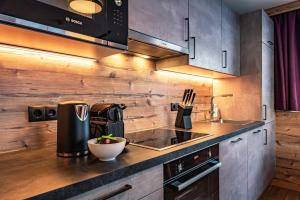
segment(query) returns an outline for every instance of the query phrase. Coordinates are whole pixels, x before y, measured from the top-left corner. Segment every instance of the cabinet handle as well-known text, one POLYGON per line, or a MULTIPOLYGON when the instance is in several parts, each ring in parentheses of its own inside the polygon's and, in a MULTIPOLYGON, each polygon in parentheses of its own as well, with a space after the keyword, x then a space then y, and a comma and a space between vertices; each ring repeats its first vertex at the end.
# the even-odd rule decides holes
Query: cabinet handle
POLYGON ((272 46, 273 46, 273 42, 272 41, 268 41, 267 43, 272 46))
POLYGON ((224 50, 222 52, 222 68, 227 68, 227 52, 228 51, 224 50))
POLYGON ((125 185, 117 190, 112 192, 112 193, 106 195, 102 197, 97 198, 94 200, 106 200, 116 196, 129 190, 132 189, 132 186, 128 184, 125 185))
POLYGON ((264 129, 265 135, 265 141, 264 145, 268 145, 268 130, 266 129, 264 129))
POLYGON ((232 140, 231 143, 237 143, 243 140, 241 139, 243 138, 237 138, 236 140, 232 140))
POLYGON ((189 41, 189 18, 184 18, 184 41, 189 41))
POLYGON ((256 134, 261 132, 261 130, 256 130, 258 131, 254 131, 253 134, 256 134))
POLYGON ((196 37, 191 37, 191 38, 193 41, 193 57, 189 58, 191 59, 195 59, 196 57, 196 37))
POLYGON ((263 105, 264 111, 264 116, 263 120, 267 120, 267 105, 265 104, 263 105))

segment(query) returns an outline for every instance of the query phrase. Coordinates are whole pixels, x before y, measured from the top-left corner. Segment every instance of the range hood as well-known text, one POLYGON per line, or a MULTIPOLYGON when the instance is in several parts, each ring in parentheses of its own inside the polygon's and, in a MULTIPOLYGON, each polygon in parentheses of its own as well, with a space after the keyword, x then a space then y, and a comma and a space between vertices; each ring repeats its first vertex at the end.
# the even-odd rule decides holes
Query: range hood
POLYGON ((189 54, 189 52, 188 48, 184 48, 180 46, 164 41, 159 39, 139 32, 129 29, 128 34, 128 53, 130 54, 134 54, 144 56, 152 59, 157 60, 189 54))

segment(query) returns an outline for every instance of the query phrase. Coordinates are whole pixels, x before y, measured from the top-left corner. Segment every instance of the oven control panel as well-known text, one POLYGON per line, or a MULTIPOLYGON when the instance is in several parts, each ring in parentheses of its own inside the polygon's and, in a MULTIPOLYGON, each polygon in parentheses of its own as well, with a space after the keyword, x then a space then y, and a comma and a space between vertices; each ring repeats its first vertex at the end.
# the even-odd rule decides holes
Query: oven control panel
POLYGON ((214 158, 218 158, 219 152, 219 145, 215 145, 199 151, 180 158, 165 164, 164 165, 164 179, 165 181, 184 172, 188 171, 188 170, 205 163, 209 160, 214 158))

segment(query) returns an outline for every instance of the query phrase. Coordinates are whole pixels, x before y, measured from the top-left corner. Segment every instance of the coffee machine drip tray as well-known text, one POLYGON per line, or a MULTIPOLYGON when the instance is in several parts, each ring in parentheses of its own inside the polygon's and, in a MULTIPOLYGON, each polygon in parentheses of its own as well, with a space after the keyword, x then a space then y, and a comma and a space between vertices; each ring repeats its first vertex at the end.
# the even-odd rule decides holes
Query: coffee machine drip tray
POLYGON ((126 134, 126 138, 129 139, 131 145, 133 145, 160 151, 174 147, 183 144, 210 136, 210 134, 204 133, 199 133, 187 131, 168 129, 164 129, 160 128, 162 129, 155 129, 126 134))

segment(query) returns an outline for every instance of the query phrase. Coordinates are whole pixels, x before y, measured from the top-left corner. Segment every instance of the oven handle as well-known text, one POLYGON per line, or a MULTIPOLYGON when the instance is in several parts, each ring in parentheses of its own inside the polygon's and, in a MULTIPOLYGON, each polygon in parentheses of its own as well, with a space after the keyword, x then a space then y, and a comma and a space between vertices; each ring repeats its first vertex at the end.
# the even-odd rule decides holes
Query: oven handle
POLYGON ((175 186, 176 185, 172 185, 178 190, 176 191, 180 191, 186 188, 195 182, 199 180, 205 176, 220 168, 222 164, 220 163, 222 162, 218 162, 218 163, 214 165, 208 169, 202 172, 190 179, 186 181, 185 182, 175 186))

